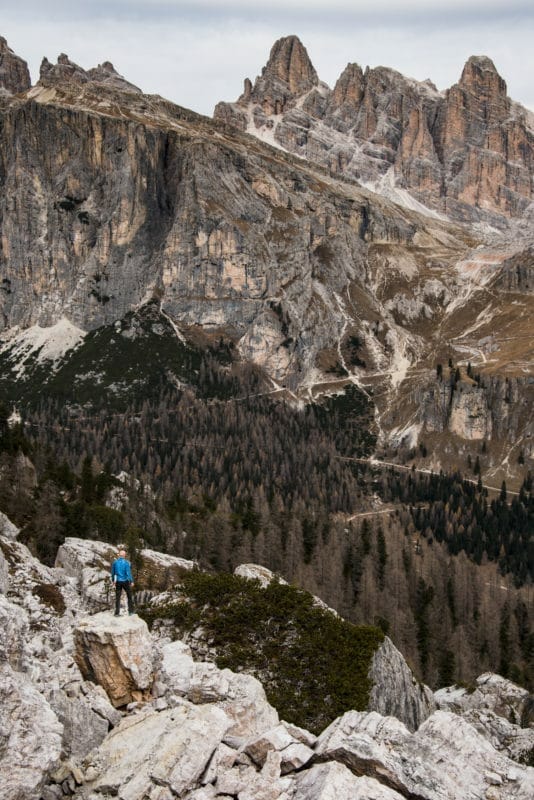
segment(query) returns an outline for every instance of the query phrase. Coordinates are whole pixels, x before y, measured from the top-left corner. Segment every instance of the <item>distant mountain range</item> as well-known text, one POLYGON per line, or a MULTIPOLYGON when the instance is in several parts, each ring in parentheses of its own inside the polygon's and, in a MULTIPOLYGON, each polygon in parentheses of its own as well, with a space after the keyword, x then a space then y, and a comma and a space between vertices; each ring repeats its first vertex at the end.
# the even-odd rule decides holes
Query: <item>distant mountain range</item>
POLYGON ((2 397, 27 401, 53 389, 67 400, 81 382, 83 402, 91 402, 91 387, 127 393, 133 383, 140 392, 157 378, 188 386, 192 371, 180 372, 184 349, 203 347, 220 340, 231 343, 233 363, 261 368, 270 392, 293 403, 312 402, 356 384, 374 402, 377 444, 389 458, 418 448, 425 468, 457 468, 485 448, 484 469, 490 478, 519 485, 534 458, 533 382, 534 250, 532 192, 534 145, 532 114, 507 97, 506 86, 487 57, 470 57, 457 84, 445 93, 384 68, 365 71, 350 63, 332 90, 320 81, 303 46, 295 36, 277 41, 262 74, 234 104, 219 103, 212 120, 142 92, 117 73, 109 61, 87 72, 62 55, 55 66, 44 60, 39 81, 32 88, 26 64, 0 39, 0 281, 2 397), (113 362, 114 343, 133 342, 146 335, 166 345, 147 347, 155 359, 131 357, 118 381, 123 361, 113 362))

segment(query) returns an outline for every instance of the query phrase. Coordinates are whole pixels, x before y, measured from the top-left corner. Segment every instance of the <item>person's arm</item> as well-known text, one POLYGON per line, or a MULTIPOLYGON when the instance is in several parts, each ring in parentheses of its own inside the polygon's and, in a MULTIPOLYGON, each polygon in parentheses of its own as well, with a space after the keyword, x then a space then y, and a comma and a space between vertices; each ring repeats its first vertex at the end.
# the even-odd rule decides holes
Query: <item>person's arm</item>
POLYGON ((130 583, 133 587, 134 583, 131 569, 131 565, 130 562, 126 562, 128 563, 128 574, 130 583))

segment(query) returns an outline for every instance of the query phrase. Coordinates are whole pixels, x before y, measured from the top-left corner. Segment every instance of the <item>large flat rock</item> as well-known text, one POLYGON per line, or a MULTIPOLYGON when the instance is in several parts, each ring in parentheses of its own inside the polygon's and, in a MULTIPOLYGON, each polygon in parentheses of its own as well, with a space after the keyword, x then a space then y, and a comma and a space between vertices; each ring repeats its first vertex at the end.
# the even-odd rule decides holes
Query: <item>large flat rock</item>
POLYGON ((153 679, 153 644, 146 623, 136 615, 116 618, 111 612, 102 612, 82 620, 74 630, 75 658, 82 674, 85 678, 101 685, 105 690, 114 706, 119 707, 143 698, 151 686, 153 679))

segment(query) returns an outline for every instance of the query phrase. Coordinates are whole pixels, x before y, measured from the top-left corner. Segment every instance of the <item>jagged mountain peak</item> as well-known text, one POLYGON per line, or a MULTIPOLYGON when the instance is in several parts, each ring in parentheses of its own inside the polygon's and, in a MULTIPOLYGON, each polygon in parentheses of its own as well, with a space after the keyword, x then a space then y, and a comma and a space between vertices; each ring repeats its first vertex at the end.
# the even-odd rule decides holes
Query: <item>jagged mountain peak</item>
POLYGON ((488 57, 484 55, 477 56, 473 55, 465 63, 459 83, 460 86, 476 93, 484 90, 494 92, 504 98, 507 96, 507 86, 505 81, 498 72, 493 61, 488 57))
POLYGON ((309 91, 319 83, 318 76, 305 48, 297 36, 289 36, 278 39, 271 50, 267 64, 263 67, 261 75, 256 80, 253 87, 250 81, 245 81, 245 90, 238 102, 245 105, 250 100, 262 107, 266 114, 277 114, 294 105, 296 99, 309 91))
POLYGON ((301 52, 309 63, 305 49, 295 36, 275 43, 267 67, 252 89, 250 83, 237 103, 218 103, 214 116, 299 156, 319 163, 335 174, 343 174, 378 192, 385 188, 410 192, 412 198, 398 195, 399 200, 413 206, 413 201, 462 222, 482 221, 496 227, 506 226, 506 218, 522 216, 534 198, 532 187, 532 168, 534 148, 534 127, 531 114, 508 97, 506 83, 488 56, 472 55, 465 64, 459 81, 441 93, 429 79, 421 82, 385 66, 361 69, 358 64, 349 63, 332 89, 313 77, 303 83, 300 95, 292 94, 287 83, 276 76, 278 71, 287 75, 288 53, 301 52))
POLYGON ((47 86, 55 86, 65 83, 86 84, 90 82, 105 84, 120 90, 141 93, 140 89, 127 81, 123 76, 118 73, 110 61, 106 61, 96 67, 86 70, 69 59, 68 55, 63 53, 58 56, 57 63, 53 64, 45 57, 41 63, 39 84, 47 86))
POLYGON ((287 83, 290 90, 293 94, 300 94, 307 91, 318 83, 318 77, 306 49, 297 36, 289 36, 280 39, 273 45, 268 62, 262 72, 262 76, 271 75, 287 83))
POLYGON ((25 91, 30 87, 31 83, 30 75, 26 61, 19 57, 14 52, 9 46, 6 39, 0 35, 0 92, 3 90, 11 94, 16 94, 25 91))
POLYGON ((77 83, 85 83, 89 80, 86 71, 74 62, 70 60, 67 54, 61 53, 58 57, 55 65, 50 62, 46 57, 43 58, 40 68, 40 82, 54 82, 73 81, 77 83))

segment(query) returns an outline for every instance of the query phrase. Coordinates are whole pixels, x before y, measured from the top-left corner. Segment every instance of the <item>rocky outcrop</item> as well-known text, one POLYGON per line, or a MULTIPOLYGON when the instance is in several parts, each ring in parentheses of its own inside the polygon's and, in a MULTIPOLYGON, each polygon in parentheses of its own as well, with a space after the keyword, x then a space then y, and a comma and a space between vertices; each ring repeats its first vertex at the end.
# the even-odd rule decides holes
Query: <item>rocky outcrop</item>
POLYGON ((153 665, 152 644, 146 623, 134 614, 124 618, 116 618, 109 612, 101 612, 78 623, 74 631, 75 659, 82 674, 86 679, 98 684, 104 688, 115 707, 124 706, 131 702, 145 698, 153 682, 153 665))
POLYGON ((484 673, 477 678, 474 691, 469 691, 464 688, 454 686, 441 689, 435 693, 435 698, 439 708, 445 709, 462 713, 469 710, 490 711, 515 724, 522 724, 526 727, 534 722, 534 718, 525 716, 531 705, 531 697, 526 689, 520 687, 502 676, 492 673, 484 673))
POLYGON ((30 75, 27 64, 24 60, 16 55, 9 47, 5 38, 0 36, 0 95, 2 90, 7 93, 14 94, 21 93, 30 88, 31 84, 30 75))
MULTIPOLYGON (((210 800, 227 795, 242 800, 365 800, 397 800, 401 797, 442 800, 527 800, 533 793, 534 770, 517 763, 528 758, 533 728, 520 728, 516 721, 529 725, 528 694, 499 676, 481 675, 474 693, 456 689, 438 693, 437 700, 456 712, 435 711, 412 733, 400 720, 374 712, 347 712, 318 736, 282 720, 267 701, 261 684, 253 677, 194 660, 185 643, 169 640, 170 626, 156 638, 136 616, 115 618, 107 612, 88 617, 81 583, 62 568, 44 568, 21 543, 0 538, 1 550, 8 568, 9 598, 0 594, 0 779, 6 800, 83 800, 148 797, 152 800, 210 800), (103 687, 116 704, 134 701, 119 711, 111 704, 103 687)), ((388 639, 377 652, 370 673, 382 696, 415 726, 425 711, 426 692, 416 685, 388 639), (394 697, 406 692, 405 702, 394 697)), ((243 572, 255 576, 256 565, 247 565, 243 572)), ((98 542, 87 545, 99 556, 98 542)))
MULTIPOLYGON (((294 105, 297 98, 305 94, 318 84, 318 77, 305 48, 296 35, 277 40, 273 46, 267 63, 253 85, 249 79, 245 80, 244 92, 237 103, 244 105, 251 102, 258 105, 257 113, 263 116, 278 115, 294 105)), ((233 113, 228 108, 229 113, 224 120, 230 123, 234 123, 233 113)), ((226 104, 220 104, 220 119, 225 116, 226 104)))
MULTIPOLYGON (((408 189, 417 200, 461 220, 489 219, 498 222, 499 218, 522 215, 532 199, 532 169, 534 149, 534 126, 530 112, 508 99, 505 83, 488 57, 472 56, 466 64, 459 82, 445 93, 440 93, 430 81, 418 82, 384 67, 362 70, 358 64, 348 64, 332 91, 316 79, 304 81, 299 91, 297 82, 290 103, 273 104, 270 84, 259 77, 253 87, 249 82, 244 93, 235 104, 218 103, 215 116, 310 160, 323 164, 333 172, 350 176, 392 196, 391 187, 397 186, 396 200, 403 202, 402 189, 408 189)), ((275 43, 276 52, 295 48, 295 36, 275 43)), ((264 72, 271 74, 272 56, 264 72)), ((309 65, 305 74, 314 75, 309 65)))
POLYGON ((71 61, 66 54, 60 54, 55 65, 49 62, 47 58, 43 59, 40 68, 40 78, 39 85, 46 87, 62 86, 69 83, 80 84, 86 84, 91 82, 104 85, 121 91, 141 93, 140 89, 127 81, 116 71, 112 63, 108 61, 86 71, 82 67, 71 61))
POLYGON ((158 697, 164 697, 166 703, 173 703, 172 697, 183 697, 196 704, 216 702, 225 710, 231 722, 228 734, 239 737, 248 737, 258 734, 274 725, 278 722, 278 713, 267 701, 263 687, 257 679, 250 675, 235 673, 228 669, 219 670, 212 662, 194 662, 191 649, 181 641, 174 641, 163 646, 161 667, 156 679, 154 690, 158 697))
MULTIPOLYGON (((371 685, 367 707, 367 711, 376 711, 385 716, 393 716, 400 720, 412 731, 416 730, 419 726, 437 707, 431 689, 417 681, 406 661, 389 637, 385 636, 382 642, 373 655, 368 675, 371 685)), ((263 588, 277 578, 271 571, 261 565, 251 564, 242 564, 235 569, 235 574, 250 580, 257 580, 263 588)), ((320 598, 314 597, 315 603, 336 616, 337 612, 329 608, 320 598)))
POLYGON ((498 753, 473 727, 456 715, 437 710, 412 735, 398 720, 373 713, 349 712, 329 726, 319 738, 315 753, 321 760, 340 761, 357 774, 365 774, 375 778, 405 796, 433 800, 466 797, 466 786, 472 798, 528 798, 534 789, 534 770, 519 765, 498 753))
POLYGON ((418 407, 417 416, 425 431, 432 432, 450 431, 463 439, 474 441, 488 440, 492 438, 499 439, 512 443, 520 439, 520 431, 525 431, 527 440, 531 435, 531 423, 528 418, 528 412, 533 394, 534 385, 531 378, 490 376, 482 378, 478 383, 468 377, 453 383, 442 380, 433 380, 432 385, 420 387, 416 392, 418 407))
POLYGON ((62 727, 46 700, 27 677, 5 665, 0 665, 0 704, 2 711, 0 718, 0 782, 3 800, 38 800, 49 773, 58 764, 61 753, 62 727))
POLYGON ((415 731, 422 723, 437 708, 431 689, 417 680, 402 655, 386 635, 383 642, 374 655, 369 675, 372 682, 368 706, 368 710, 378 712, 384 716, 392 716, 402 721, 410 731, 415 731))
POLYGON ((498 288, 505 291, 522 294, 530 294, 534 293, 534 247, 531 246, 507 259, 503 262, 503 269, 500 277, 497 283, 498 288))
MULTIPOLYGON (((117 555, 117 547, 102 542, 68 537, 58 550, 56 557, 55 566, 63 570, 66 575, 75 580, 84 602, 94 610, 109 609, 115 600, 110 579, 111 564, 117 555)), ((143 549, 139 552, 134 571, 136 591, 162 592, 175 585, 184 574, 196 568, 195 562, 148 549, 143 549)))

